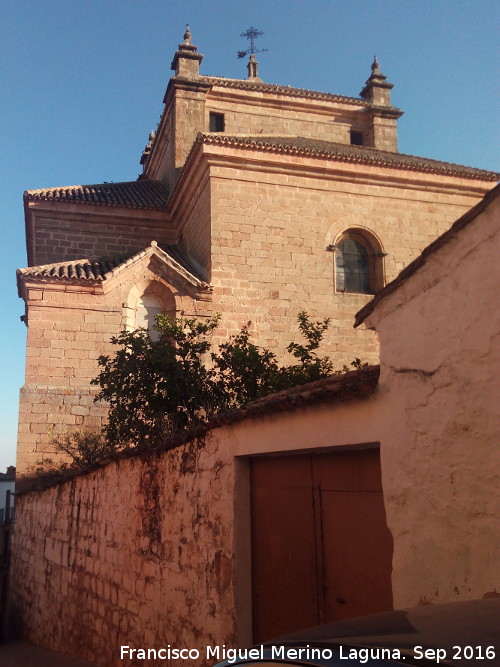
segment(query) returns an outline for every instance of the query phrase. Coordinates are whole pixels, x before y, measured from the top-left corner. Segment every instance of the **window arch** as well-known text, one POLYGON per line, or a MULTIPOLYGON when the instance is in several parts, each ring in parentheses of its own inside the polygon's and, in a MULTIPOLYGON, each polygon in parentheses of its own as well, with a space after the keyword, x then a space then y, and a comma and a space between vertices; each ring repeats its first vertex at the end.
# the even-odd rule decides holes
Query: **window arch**
POLYGON ((335 287, 337 292, 345 293, 374 294, 383 287, 383 253, 379 243, 375 237, 364 230, 350 229, 341 234, 334 247, 335 253, 334 259, 335 287))
POLYGON ((150 334, 153 339, 157 338, 158 332, 154 330, 155 316, 163 313, 163 306, 159 298, 153 294, 146 292, 140 296, 137 302, 135 312, 135 328, 144 328, 149 330, 150 334))
POLYGON ((139 328, 144 328, 149 330, 151 336, 155 341, 158 337, 158 333, 154 330, 155 318, 157 314, 165 314, 175 318, 176 314, 176 304, 174 295, 170 289, 157 280, 152 282, 134 285, 128 295, 125 313, 125 325, 127 330, 133 330, 139 328))

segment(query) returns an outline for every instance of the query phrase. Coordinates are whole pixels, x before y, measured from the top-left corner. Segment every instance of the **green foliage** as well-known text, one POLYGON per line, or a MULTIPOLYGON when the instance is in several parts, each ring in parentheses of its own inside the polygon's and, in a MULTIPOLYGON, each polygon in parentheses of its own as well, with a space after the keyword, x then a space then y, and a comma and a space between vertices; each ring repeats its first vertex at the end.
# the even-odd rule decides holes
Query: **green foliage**
POLYGON ((106 400, 110 406, 108 422, 104 430, 106 440, 113 446, 151 445, 161 441, 173 433, 195 427, 206 422, 209 417, 225 410, 240 407, 251 401, 277 391, 332 375, 334 371, 330 358, 318 356, 317 350, 331 321, 327 319, 317 322, 312 322, 304 311, 298 315, 299 329, 304 339, 302 343, 291 342, 287 350, 296 359, 292 365, 279 366, 275 354, 250 342, 250 323, 246 324, 238 334, 212 352, 209 338, 219 322, 219 316, 203 321, 192 319, 172 319, 162 315, 157 317, 156 328, 160 337, 154 341, 144 329, 122 333, 111 341, 120 347, 114 356, 99 357, 100 375, 92 382, 101 388, 97 400, 106 400))
POLYGON ((152 340, 147 331, 142 329, 131 332, 123 332, 111 341, 120 347, 114 357, 101 356, 98 361, 102 369, 99 376, 92 382, 102 388, 97 398, 106 400, 110 407, 108 422, 104 432, 111 443, 132 443, 151 444, 177 430, 184 430, 195 426, 204 420, 206 414, 217 408, 218 396, 214 373, 203 361, 211 346, 207 338, 217 326, 219 318, 215 317, 203 322, 195 319, 172 319, 163 315, 158 315, 156 327, 160 335, 158 340, 152 340))
POLYGON ((249 329, 251 323, 249 321, 237 335, 233 337, 227 342, 220 345, 218 353, 211 353, 212 361, 216 370, 218 390, 220 395, 224 397, 224 408, 232 408, 241 406, 251 401, 280 389, 279 375, 280 371, 275 355, 265 348, 260 348, 249 341, 250 334, 249 329))
POLYGON ((101 431, 74 430, 65 434, 51 435, 50 442, 55 451, 64 455, 65 459, 61 464, 60 460, 56 462, 51 458, 45 457, 38 462, 28 470, 33 477, 48 484, 62 480, 80 470, 85 470, 121 449, 121 446, 111 443, 101 431))
POLYGON ((319 322, 312 322, 304 311, 298 314, 299 329, 305 340, 305 344, 290 343, 287 349, 298 361, 298 363, 279 367, 274 353, 265 348, 260 348, 249 341, 249 323, 242 328, 241 332, 219 347, 219 353, 212 354, 212 359, 219 372, 220 391, 226 398, 229 407, 237 407, 271 393, 333 375, 333 365, 328 357, 318 357, 316 352, 330 323, 329 318, 319 322))

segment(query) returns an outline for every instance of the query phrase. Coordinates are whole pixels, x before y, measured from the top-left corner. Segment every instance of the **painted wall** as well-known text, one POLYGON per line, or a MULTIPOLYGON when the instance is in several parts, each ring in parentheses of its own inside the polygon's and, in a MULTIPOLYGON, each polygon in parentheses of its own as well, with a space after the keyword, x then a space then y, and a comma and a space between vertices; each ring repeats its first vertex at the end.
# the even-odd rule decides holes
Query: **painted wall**
POLYGON ((24 497, 17 515, 14 543, 12 602, 15 618, 22 617, 26 635, 37 643, 84 657, 106 667, 132 664, 119 659, 119 645, 158 648, 171 645, 197 647, 224 642, 233 646, 235 639, 232 569, 232 530, 230 497, 233 489, 232 466, 222 459, 209 438, 203 445, 183 447, 148 460, 137 458, 124 460, 50 490, 24 497))
POLYGON ((497 307, 500 202, 498 187, 488 198, 491 203, 438 250, 399 288, 380 302, 366 323, 379 333, 381 348, 381 369, 380 392, 386 394, 388 418, 392 427, 383 440, 381 449, 388 518, 394 539, 394 586, 396 603, 400 605, 477 597, 500 590, 497 564, 500 556, 497 518, 500 513, 500 429, 498 419, 500 340, 500 314, 497 307))

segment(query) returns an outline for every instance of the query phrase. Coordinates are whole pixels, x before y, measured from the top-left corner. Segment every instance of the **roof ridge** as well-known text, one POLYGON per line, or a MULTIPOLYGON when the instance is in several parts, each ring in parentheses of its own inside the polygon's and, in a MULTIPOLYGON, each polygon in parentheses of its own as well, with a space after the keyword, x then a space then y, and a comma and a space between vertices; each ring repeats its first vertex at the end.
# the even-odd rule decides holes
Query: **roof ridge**
POLYGON ((425 171, 434 171, 445 172, 478 178, 483 177, 487 180, 496 180, 500 177, 498 173, 474 167, 404 153, 384 151, 373 147, 363 146, 354 146, 350 144, 293 136, 290 143, 285 143, 279 141, 290 137, 283 135, 270 135, 260 136, 199 133, 199 136, 204 143, 242 145, 247 145, 271 149, 278 148, 286 152, 297 154, 304 153, 315 155, 342 158, 347 161, 374 162, 388 166, 404 166, 425 171), (300 145, 301 142, 308 142, 312 145, 300 145), (337 150, 327 150, 327 146, 337 150), (266 139, 275 139, 272 143, 266 139))
POLYGON ((319 99, 341 100, 353 104, 358 104, 364 106, 369 106, 369 102, 361 98, 339 94, 302 88, 286 85, 261 82, 254 82, 243 79, 233 79, 228 77, 206 76, 202 75, 200 78, 213 85, 217 85, 254 90, 266 90, 270 92, 278 92, 290 95, 296 97, 313 97, 319 99))

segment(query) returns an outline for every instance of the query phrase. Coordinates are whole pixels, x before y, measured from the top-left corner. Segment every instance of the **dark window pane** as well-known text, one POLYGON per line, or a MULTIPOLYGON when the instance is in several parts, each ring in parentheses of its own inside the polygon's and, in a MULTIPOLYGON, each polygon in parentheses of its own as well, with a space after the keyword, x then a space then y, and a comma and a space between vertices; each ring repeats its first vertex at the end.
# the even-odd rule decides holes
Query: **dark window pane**
POLYGON ((209 132, 224 132, 224 114, 215 113, 210 111, 209 122, 209 132))
POLYGON ((370 293, 369 272, 369 258, 366 249, 358 242, 352 239, 345 239, 338 244, 335 261, 336 261, 336 287, 338 291, 358 293, 370 293))
POLYGON ((353 145, 363 145, 363 133, 358 131, 355 131, 351 130, 350 135, 350 143, 353 145))

